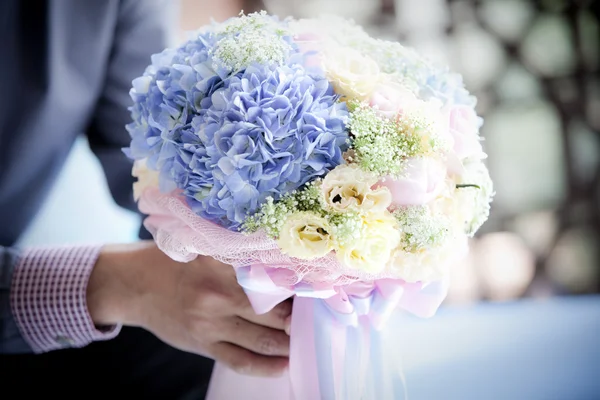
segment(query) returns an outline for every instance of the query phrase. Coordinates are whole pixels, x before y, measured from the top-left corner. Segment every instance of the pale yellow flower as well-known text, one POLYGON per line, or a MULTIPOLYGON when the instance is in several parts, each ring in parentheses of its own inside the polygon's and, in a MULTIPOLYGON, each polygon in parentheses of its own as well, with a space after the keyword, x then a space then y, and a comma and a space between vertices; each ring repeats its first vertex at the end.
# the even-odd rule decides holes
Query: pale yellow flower
POLYGON ((398 228, 398 224, 396 219, 388 210, 384 210, 381 212, 377 212, 369 213, 363 216, 363 225, 370 230, 375 231, 381 231, 390 230, 394 232, 393 235, 399 234, 398 228))
POLYGON ((152 170, 147 167, 145 160, 138 160, 134 162, 132 172, 132 176, 136 177, 137 181, 133 183, 133 187, 134 199, 137 201, 145 190, 149 188, 159 188, 159 175, 158 171, 152 170))
POLYGON ((355 165, 348 165, 344 164, 337 167, 328 173, 323 180, 321 187, 325 204, 334 211, 341 212, 349 211, 372 212, 379 213, 384 211, 390 206, 392 199, 390 191, 385 187, 381 187, 374 189, 371 188, 377 183, 377 179, 374 175, 364 171, 355 165))
POLYGON ((389 212, 386 211, 381 213, 369 214, 363 217, 363 227, 360 237, 356 240, 347 242, 342 245, 336 244, 336 256, 346 267, 371 273, 378 273, 385 269, 390 260, 393 250, 398 247, 400 240, 400 234, 395 219, 389 212))
POLYGON ((377 63, 371 58, 354 49, 346 47, 331 46, 324 51, 322 65, 328 79, 333 85, 336 92, 346 98, 343 100, 365 100, 369 98, 375 87, 381 80, 383 76, 380 71, 377 63))
POLYGON ((282 252, 292 257, 308 260, 325 256, 328 253, 333 249, 330 233, 330 228, 328 222, 323 218, 313 213, 307 212, 300 212, 289 217, 282 226, 278 240, 278 244, 282 252))

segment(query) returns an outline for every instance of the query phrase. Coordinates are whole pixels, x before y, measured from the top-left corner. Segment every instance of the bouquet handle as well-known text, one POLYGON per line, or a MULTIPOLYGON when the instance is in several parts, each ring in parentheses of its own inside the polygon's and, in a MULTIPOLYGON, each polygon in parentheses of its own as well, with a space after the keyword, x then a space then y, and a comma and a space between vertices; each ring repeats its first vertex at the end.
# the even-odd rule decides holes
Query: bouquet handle
POLYGON ((239 374, 219 363, 215 365, 208 393, 207 400, 311 400, 316 399, 329 400, 376 399, 382 398, 401 399, 403 386, 388 388, 391 375, 384 373, 386 363, 383 357, 381 338, 373 329, 369 321, 364 320, 357 326, 347 326, 335 319, 331 314, 324 300, 297 296, 294 301, 292 323, 290 362, 289 370, 278 378, 258 378, 239 374), (388 397, 382 397, 387 391, 388 397))
POLYGON ((447 282, 440 282, 426 287, 387 280, 378 282, 374 285, 357 285, 334 291, 309 291, 306 287, 294 288, 278 286, 270 279, 267 266, 254 266, 237 269, 238 281, 244 288, 257 314, 266 313, 277 304, 295 295, 292 316, 290 362, 289 370, 278 378, 259 378, 240 375, 220 364, 215 366, 209 389, 207 400, 307 400, 400 399, 405 398, 405 387, 398 363, 388 350, 390 341, 385 326, 396 307, 404 308, 422 317, 432 316, 446 294, 447 282))

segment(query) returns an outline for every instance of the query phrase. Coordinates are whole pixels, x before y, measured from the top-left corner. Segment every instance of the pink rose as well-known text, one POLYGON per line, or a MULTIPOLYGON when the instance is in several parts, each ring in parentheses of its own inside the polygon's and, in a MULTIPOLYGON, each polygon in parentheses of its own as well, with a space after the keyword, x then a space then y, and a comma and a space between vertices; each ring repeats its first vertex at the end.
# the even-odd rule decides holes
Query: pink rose
POLYGON ((400 84, 390 82, 377 85, 369 100, 369 105, 372 107, 377 107, 380 113, 384 116, 389 118, 393 118, 401 112, 402 114, 403 106, 409 102, 412 102, 416 100, 414 94, 400 84))
POLYGON ((483 149, 478 134, 480 123, 479 118, 471 107, 463 106, 453 106, 449 113, 449 133, 454 143, 453 149, 457 156, 461 159, 472 157, 476 157, 480 158, 484 157, 483 149))
POLYGON ((444 164, 432 158, 418 158, 409 160, 406 176, 399 179, 394 179, 388 178, 376 184, 377 187, 384 186, 390 190, 392 197, 392 204, 400 206, 426 204, 435 198, 443 190, 446 176, 446 168, 444 164))

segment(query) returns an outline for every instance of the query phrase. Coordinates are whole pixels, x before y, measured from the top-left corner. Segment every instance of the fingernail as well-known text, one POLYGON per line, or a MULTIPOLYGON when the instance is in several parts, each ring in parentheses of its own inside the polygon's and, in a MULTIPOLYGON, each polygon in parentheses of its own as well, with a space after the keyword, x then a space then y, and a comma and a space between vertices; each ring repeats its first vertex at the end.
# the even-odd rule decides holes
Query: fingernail
POLYGON ((290 335, 291 331, 291 316, 290 316, 286 318, 285 323, 285 331, 287 335, 290 335))

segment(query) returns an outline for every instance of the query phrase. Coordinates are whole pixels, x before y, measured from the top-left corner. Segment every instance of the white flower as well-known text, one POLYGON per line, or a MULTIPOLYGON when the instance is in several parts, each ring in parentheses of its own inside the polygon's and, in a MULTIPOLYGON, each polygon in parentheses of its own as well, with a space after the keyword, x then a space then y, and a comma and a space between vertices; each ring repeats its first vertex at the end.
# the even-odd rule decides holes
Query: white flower
POLYGON ((449 273, 449 268, 465 256, 468 250, 467 236, 464 231, 464 221, 457 206, 455 184, 452 180, 448 179, 444 190, 433 200, 426 205, 401 208, 394 212, 399 222, 400 230, 402 234, 400 244, 394 251, 387 269, 398 277, 408 282, 430 282, 442 279, 449 273))
POLYGON ((490 210, 490 204, 495 194, 493 188, 493 183, 490 177, 488 169, 480 159, 473 161, 468 161, 464 163, 464 173, 456 178, 456 202, 457 212, 461 215, 464 222, 465 232, 472 237, 488 218, 490 210))
POLYGON ((283 64, 291 51, 291 46, 283 37, 291 33, 286 30, 283 24, 278 23, 264 12, 245 15, 241 12, 240 17, 231 19, 219 26, 216 33, 220 38, 211 51, 211 55, 216 62, 213 68, 218 69, 219 63, 233 71, 237 71, 246 67, 253 63, 265 64, 270 63, 283 64))
POLYGON ((283 254, 287 254, 292 257, 308 260, 324 256, 332 250, 332 246, 329 223, 323 218, 311 212, 300 212, 287 218, 280 231, 278 244, 283 254))
POLYGON ((289 29, 293 32, 295 39, 300 38, 304 38, 308 35, 318 39, 320 43, 330 42, 330 45, 339 46, 347 46, 361 50, 365 45, 373 40, 361 27, 350 20, 345 19, 336 15, 324 15, 317 18, 291 20, 289 24, 289 29))
POLYGON ((427 101, 416 99, 415 101, 404 103, 399 116, 398 121, 403 127, 403 131, 407 133, 419 135, 421 139, 421 146, 426 152, 435 153, 445 152, 451 149, 452 142, 448 134, 448 127, 446 119, 446 113, 442 107, 442 103, 434 99, 427 101))
POLYGON ((149 169, 146 164, 146 160, 135 160, 132 171, 132 176, 133 176, 139 179, 133 184, 134 199, 137 201, 145 190, 149 188, 159 188, 159 172, 154 170, 149 169))
POLYGON ((456 186, 456 182, 453 178, 447 177, 444 183, 443 188, 436 198, 429 203, 427 205, 433 215, 443 215, 447 219, 450 233, 454 235, 465 233, 465 223, 467 216, 471 211, 468 204, 459 201, 460 193, 457 193, 456 186))
POLYGON ((428 251, 444 245, 452 233, 452 222, 448 215, 444 213, 434 211, 430 205, 419 205, 415 206, 402 207, 395 211, 394 214, 399 223, 400 229, 402 233, 402 246, 404 250, 412 252, 428 251))
POLYGON ((388 265, 389 270, 401 279, 407 282, 431 282, 441 280, 450 273, 450 268, 463 258, 468 253, 468 243, 465 235, 460 235, 449 241, 443 246, 437 248, 425 250, 417 252, 409 252, 399 248, 394 251, 388 265))
POLYGON ((373 185, 378 181, 374 175, 364 171, 355 165, 348 165, 344 164, 338 166, 327 174, 323 180, 321 188, 325 204, 334 211, 341 212, 349 211, 374 212, 382 212, 390 206, 392 198, 389 190, 385 187, 372 189, 373 185))
POLYGON ((349 47, 328 46, 324 51, 322 65, 328 79, 333 85, 336 92, 345 97, 345 100, 366 100, 371 94, 376 86, 382 78, 378 65, 374 60, 358 51, 349 47))
POLYGON ((345 242, 344 244, 336 243, 336 256, 342 264, 349 268, 371 273, 378 273, 385 269, 389 262, 392 252, 398 245, 400 241, 400 236, 395 219, 389 212, 375 213, 369 214, 363 217, 363 228, 362 226, 360 237, 355 240, 345 242))

